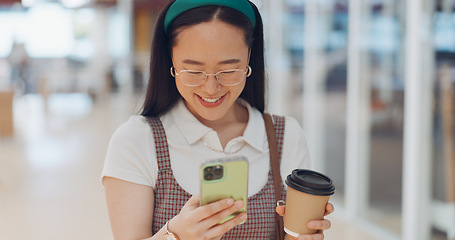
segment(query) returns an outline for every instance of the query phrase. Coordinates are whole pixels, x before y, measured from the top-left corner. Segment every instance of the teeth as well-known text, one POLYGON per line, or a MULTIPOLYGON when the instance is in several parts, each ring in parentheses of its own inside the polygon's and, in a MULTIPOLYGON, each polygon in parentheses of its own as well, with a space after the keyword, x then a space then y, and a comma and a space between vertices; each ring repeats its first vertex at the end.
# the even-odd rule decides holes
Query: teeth
POLYGON ((214 103, 221 99, 221 97, 212 99, 209 98, 205 98, 201 96, 202 99, 206 102, 210 103, 214 103))

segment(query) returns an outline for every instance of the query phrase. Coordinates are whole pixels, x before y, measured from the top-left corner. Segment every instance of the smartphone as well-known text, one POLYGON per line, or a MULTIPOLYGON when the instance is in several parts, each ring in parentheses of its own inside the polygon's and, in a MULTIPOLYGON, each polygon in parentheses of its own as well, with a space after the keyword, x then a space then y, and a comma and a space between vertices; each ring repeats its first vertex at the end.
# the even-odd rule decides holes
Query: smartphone
POLYGON ((248 162, 245 156, 235 156, 233 157, 229 157, 211 160, 201 165, 200 176, 201 205, 208 204, 226 198, 232 198, 235 200, 243 200, 244 204, 243 208, 227 217, 218 223, 222 223, 227 221, 239 214, 247 211, 248 189, 248 162))

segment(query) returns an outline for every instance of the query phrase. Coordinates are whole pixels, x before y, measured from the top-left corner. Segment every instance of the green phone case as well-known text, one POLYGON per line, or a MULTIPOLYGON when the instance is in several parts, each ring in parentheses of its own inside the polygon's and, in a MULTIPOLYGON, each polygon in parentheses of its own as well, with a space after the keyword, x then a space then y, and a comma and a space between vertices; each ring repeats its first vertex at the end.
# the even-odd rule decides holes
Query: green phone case
POLYGON ((220 223, 226 222, 241 213, 247 211, 248 189, 248 162, 246 158, 242 156, 234 156, 236 157, 231 157, 212 160, 207 162, 202 165, 200 173, 201 185, 201 205, 203 205, 227 198, 232 198, 235 200, 244 200, 244 207, 235 213, 223 219, 220 223), (219 175, 220 169, 222 169, 222 176, 219 175), (210 172, 214 176, 210 177, 210 172))

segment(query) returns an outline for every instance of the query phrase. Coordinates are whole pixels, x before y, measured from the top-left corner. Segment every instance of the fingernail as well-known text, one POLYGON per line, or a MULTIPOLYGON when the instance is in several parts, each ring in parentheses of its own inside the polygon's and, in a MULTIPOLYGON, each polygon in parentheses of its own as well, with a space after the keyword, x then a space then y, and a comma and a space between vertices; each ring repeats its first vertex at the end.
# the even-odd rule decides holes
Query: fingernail
POLYGON ((234 200, 232 199, 228 199, 226 202, 227 205, 232 205, 234 202, 234 200))
POLYGON ((235 204, 236 207, 242 207, 243 205, 243 201, 237 201, 235 204))
POLYGON ((316 223, 312 222, 310 222, 309 225, 309 227, 314 228, 316 227, 316 223))
POLYGON ((247 218, 247 214, 243 214, 240 218, 242 220, 246 220, 247 218))

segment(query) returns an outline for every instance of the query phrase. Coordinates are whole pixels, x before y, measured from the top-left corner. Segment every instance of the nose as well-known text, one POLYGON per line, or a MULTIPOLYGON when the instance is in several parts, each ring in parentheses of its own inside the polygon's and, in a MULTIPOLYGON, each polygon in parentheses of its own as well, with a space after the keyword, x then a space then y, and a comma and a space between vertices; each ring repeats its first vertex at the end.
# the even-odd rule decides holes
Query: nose
POLYGON ((221 86, 221 85, 216 78, 216 76, 214 75, 207 75, 207 79, 206 80, 201 86, 202 88, 207 94, 212 95, 216 93, 220 90, 221 86))

